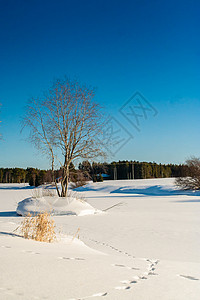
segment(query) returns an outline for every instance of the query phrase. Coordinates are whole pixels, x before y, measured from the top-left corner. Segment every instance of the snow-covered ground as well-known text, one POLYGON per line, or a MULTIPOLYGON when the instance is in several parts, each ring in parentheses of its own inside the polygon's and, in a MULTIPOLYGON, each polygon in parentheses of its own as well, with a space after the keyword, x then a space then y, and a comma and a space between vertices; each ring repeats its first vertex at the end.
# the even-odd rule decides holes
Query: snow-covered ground
POLYGON ((66 215, 53 217, 57 226, 57 230, 62 232, 56 243, 49 244, 25 240, 12 231, 19 225, 23 218, 16 215, 17 203, 31 196, 32 191, 31 187, 15 184, 10 185, 0 184, 0 299, 91 299, 102 299, 151 300, 200 300, 200 192, 181 192, 173 186, 173 179, 149 179, 147 180, 105 181, 101 183, 91 183, 77 190, 87 198, 88 203, 95 208, 104 211, 100 214, 81 216, 66 215), (71 238, 79 230, 80 240, 71 238))

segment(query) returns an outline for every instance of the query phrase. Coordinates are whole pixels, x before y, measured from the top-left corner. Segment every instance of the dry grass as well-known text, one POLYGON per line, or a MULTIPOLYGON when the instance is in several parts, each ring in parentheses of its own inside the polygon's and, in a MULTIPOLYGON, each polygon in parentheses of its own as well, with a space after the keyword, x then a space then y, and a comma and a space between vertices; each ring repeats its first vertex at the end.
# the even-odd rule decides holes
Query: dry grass
POLYGON ((67 193, 67 197, 71 198, 70 197, 77 199, 76 200, 85 203, 83 202, 87 202, 87 199, 84 197, 85 196, 73 190, 69 190, 67 193))
POLYGON ((42 189, 42 196, 45 197, 46 196, 53 197, 57 196, 57 192, 53 189, 49 189, 45 188, 47 189, 42 189))
POLYGON ((78 229, 74 235, 72 239, 72 243, 73 242, 77 235, 78 240, 79 238, 80 228, 78 228, 78 229))
POLYGON ((32 197, 35 198, 40 198, 42 195, 41 190, 36 188, 32 191, 32 197))
POLYGON ((52 189, 42 188, 35 188, 32 192, 32 197, 35 198, 39 198, 47 196, 53 197, 57 196, 56 191, 52 189))
POLYGON ((50 219, 50 214, 46 212, 36 215, 38 216, 33 216, 29 213, 24 219, 20 226, 20 231, 24 238, 27 239, 31 239, 42 242, 50 242, 48 243, 55 241, 56 238, 55 227, 54 221, 50 219))

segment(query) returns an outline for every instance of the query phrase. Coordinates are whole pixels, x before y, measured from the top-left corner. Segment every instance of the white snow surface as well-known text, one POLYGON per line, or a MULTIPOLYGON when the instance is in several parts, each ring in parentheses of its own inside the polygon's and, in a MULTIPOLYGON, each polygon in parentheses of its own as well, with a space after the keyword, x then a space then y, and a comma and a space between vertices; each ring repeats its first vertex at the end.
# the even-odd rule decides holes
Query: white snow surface
POLYGON ((57 228, 57 241, 51 244, 32 241, 23 239, 15 230, 24 218, 16 215, 16 210, 19 202, 32 197, 32 189, 22 184, 0 184, 0 299, 57 299, 80 300, 89 299, 134 300, 199 300, 200 290, 200 192, 180 191, 174 185, 174 179, 160 179, 109 181, 97 183, 91 183, 78 189, 78 193, 82 194, 93 208, 105 212, 101 214, 86 215, 81 217, 77 215, 53 215, 57 228))

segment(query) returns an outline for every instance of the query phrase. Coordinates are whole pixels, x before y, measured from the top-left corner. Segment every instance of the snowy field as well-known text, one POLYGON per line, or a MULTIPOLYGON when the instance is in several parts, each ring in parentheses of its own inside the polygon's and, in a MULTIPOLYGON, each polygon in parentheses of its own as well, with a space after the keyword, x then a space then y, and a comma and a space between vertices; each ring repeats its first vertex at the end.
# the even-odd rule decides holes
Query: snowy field
POLYGON ((173 179, 149 179, 147 180, 105 181, 101 183, 91 183, 77 190, 95 209, 102 210, 104 213, 82 216, 72 216, 66 215, 53 217, 55 221, 59 235, 57 242, 50 244, 26 240, 12 232, 24 218, 15 215, 18 202, 32 195, 33 190, 29 187, 22 184, 0 184, 0 299, 50 299, 81 300, 85 299, 140 300, 200 300, 200 193, 178 191, 173 184, 173 179), (79 239, 71 239, 80 227, 79 239))

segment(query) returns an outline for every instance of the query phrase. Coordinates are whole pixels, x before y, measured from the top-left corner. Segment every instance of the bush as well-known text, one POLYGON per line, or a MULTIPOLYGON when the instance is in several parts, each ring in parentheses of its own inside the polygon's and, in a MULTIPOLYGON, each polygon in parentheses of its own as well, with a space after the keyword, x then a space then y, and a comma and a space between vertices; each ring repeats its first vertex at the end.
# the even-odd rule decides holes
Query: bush
POLYGON ((26 216, 20 226, 20 231, 22 235, 25 239, 31 239, 42 242, 53 242, 56 238, 54 221, 50 219, 50 214, 46 212, 45 213, 41 213, 36 216, 32 217, 30 213, 26 216))
POLYGON ((188 166, 188 172, 187 177, 182 177, 176 178, 175 183, 177 186, 183 189, 187 189, 200 190, 200 158, 192 157, 192 158, 187 160, 186 163, 187 168, 188 166))

